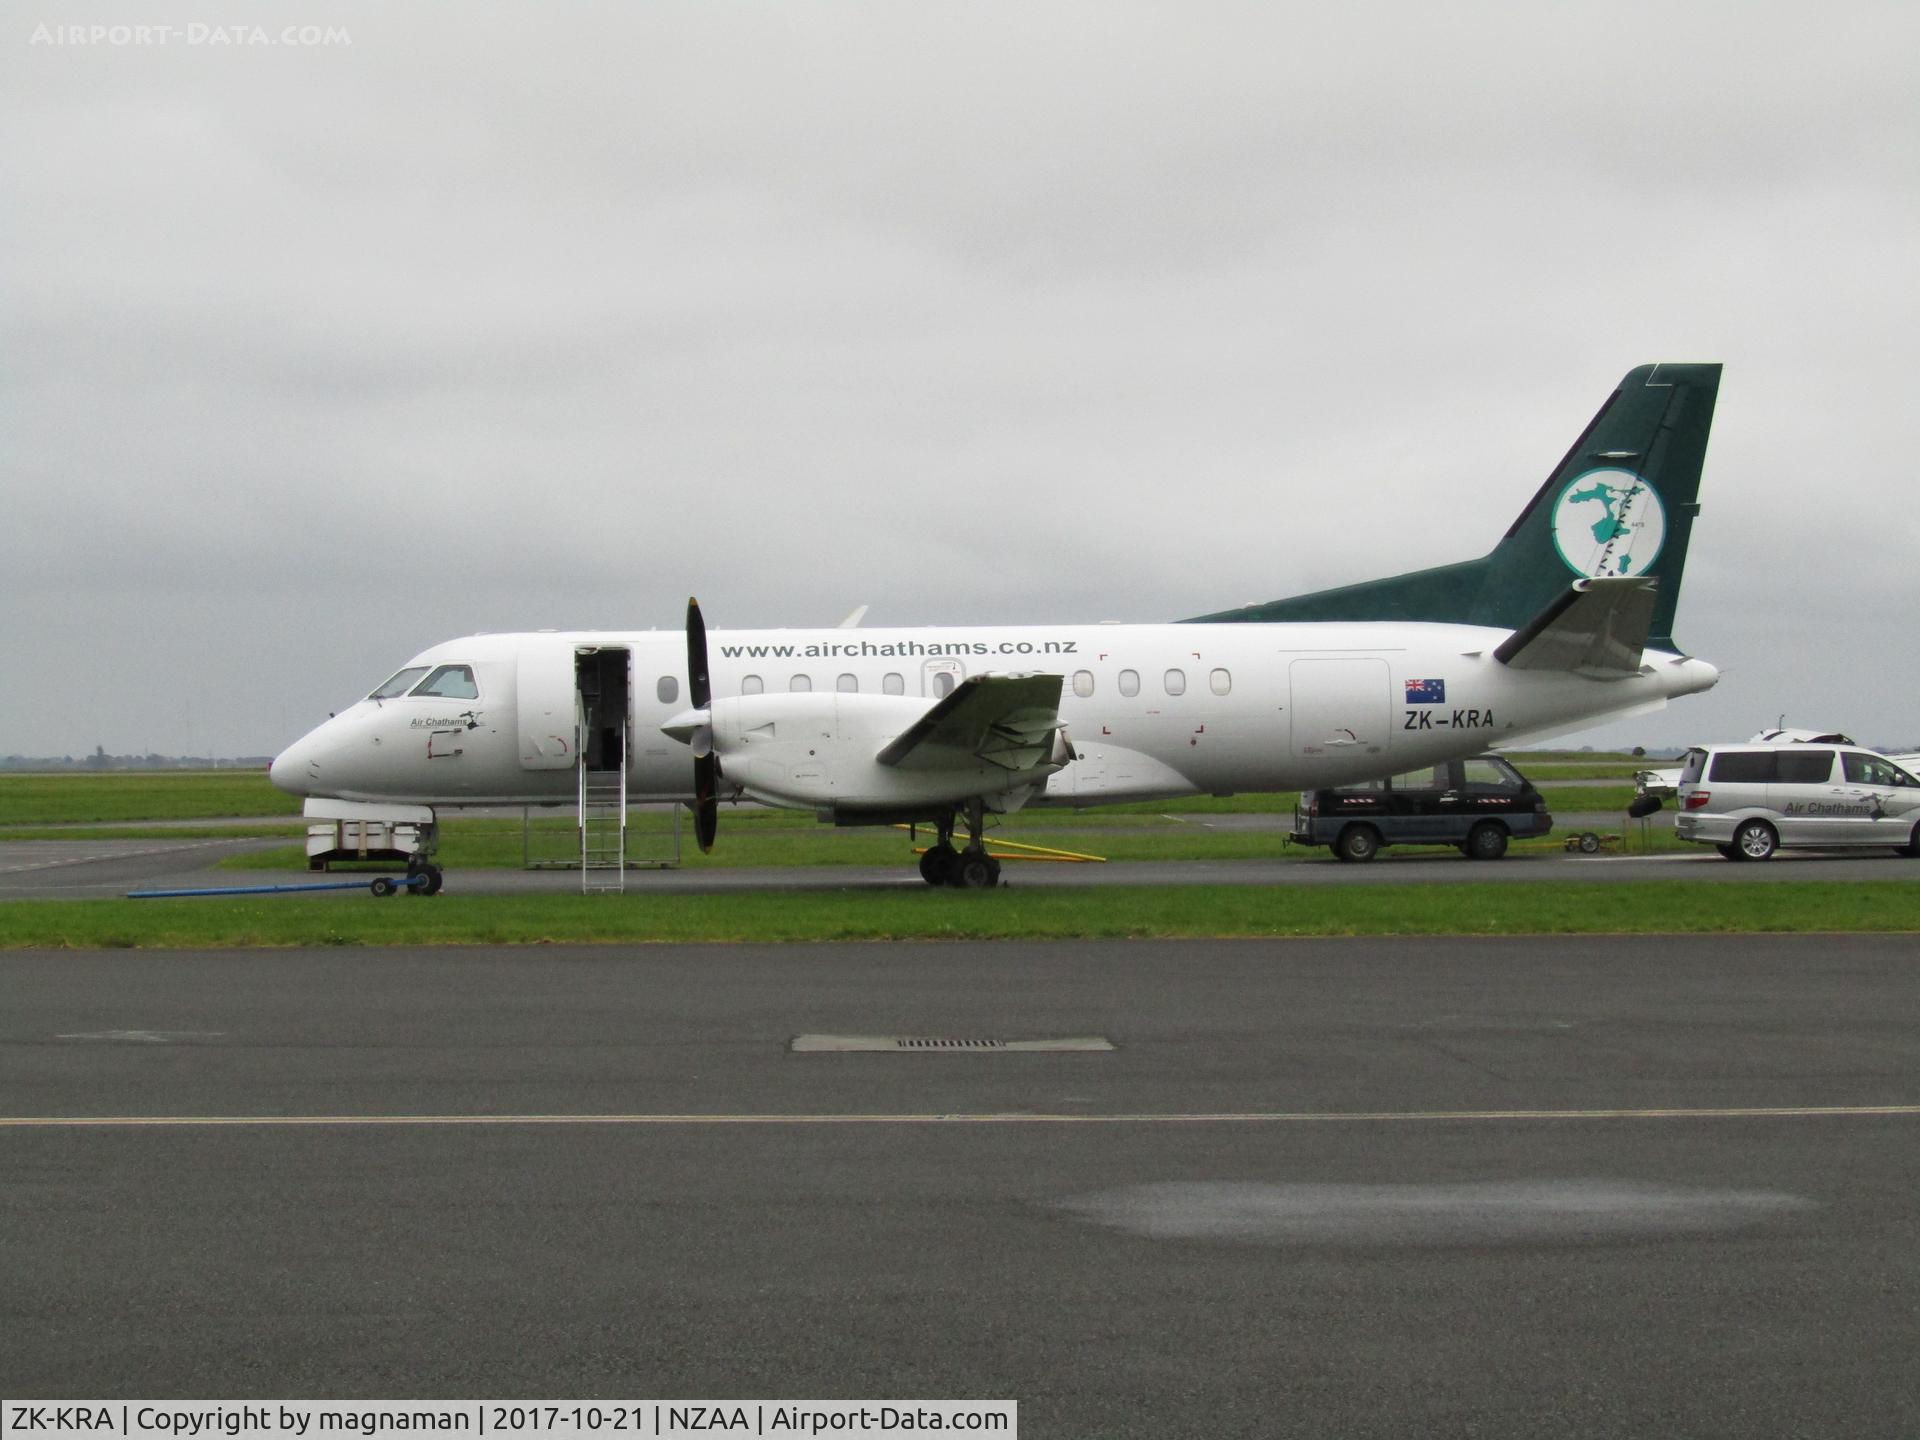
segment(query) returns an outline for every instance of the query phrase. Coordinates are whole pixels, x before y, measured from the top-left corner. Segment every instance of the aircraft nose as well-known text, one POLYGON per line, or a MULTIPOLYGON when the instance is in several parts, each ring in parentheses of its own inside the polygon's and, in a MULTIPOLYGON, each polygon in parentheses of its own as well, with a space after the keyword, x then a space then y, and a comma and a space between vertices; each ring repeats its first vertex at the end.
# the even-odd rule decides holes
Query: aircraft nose
POLYGON ((308 734, 292 744, 275 757, 269 768, 269 778, 272 784, 286 792, 303 797, 313 794, 321 778, 317 747, 313 734, 308 734))

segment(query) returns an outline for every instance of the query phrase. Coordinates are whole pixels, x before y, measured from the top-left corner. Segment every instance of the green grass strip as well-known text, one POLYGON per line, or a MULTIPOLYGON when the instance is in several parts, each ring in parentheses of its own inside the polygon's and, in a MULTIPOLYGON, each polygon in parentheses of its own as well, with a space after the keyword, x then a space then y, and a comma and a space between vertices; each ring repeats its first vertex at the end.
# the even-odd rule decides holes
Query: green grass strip
POLYGON ((0 774, 0 825, 18 825, 300 815, 302 799, 275 788, 262 771, 112 772, 97 774, 0 774))
POLYGON ((22 901, 0 906, 0 948, 199 948, 296 946, 1027 939, 1715 933, 1920 932, 1920 886, 1904 879, 1773 884, 1704 884, 1681 881, 1363 886, 1146 886, 1073 890, 757 892, 708 895, 400 896, 379 900, 356 894, 185 900, 22 901))

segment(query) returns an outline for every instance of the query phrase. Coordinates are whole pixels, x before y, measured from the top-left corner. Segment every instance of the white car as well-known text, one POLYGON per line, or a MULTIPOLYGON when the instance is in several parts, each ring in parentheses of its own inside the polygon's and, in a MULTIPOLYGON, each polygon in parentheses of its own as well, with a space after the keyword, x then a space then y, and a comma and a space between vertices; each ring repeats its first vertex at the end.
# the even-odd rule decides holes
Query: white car
POLYGON ((1690 750, 1680 771, 1675 832, 1679 839, 1715 846, 1728 860, 1765 860, 1780 848, 1890 847, 1907 856, 1920 858, 1920 780, 1894 759, 1854 746, 1794 742, 1706 747, 1690 750))

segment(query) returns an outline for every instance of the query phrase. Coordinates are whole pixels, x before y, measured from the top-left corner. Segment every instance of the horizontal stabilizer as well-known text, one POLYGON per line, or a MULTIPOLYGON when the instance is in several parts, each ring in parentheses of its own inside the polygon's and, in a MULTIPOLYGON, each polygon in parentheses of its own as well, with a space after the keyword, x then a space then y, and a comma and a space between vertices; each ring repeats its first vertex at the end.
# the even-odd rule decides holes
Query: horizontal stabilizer
POLYGON ((1638 673, 1653 617, 1657 582, 1637 576, 1577 580, 1530 622, 1513 634, 1494 651, 1495 658, 1511 669, 1564 671, 1598 679, 1619 679, 1638 673))
POLYGON ((1064 676, 1056 674, 984 675, 967 678, 879 752, 875 758, 879 764, 909 770, 944 768, 981 759, 1009 770, 1027 770, 1043 763, 1051 756, 1060 724, 1058 713, 1064 676))

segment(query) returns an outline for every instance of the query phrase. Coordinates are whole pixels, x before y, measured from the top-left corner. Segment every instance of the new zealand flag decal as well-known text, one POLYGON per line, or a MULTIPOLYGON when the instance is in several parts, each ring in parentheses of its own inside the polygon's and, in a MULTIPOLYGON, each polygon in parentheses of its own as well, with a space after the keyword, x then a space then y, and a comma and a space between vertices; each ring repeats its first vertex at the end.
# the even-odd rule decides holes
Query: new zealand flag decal
POLYGON ((1444 679, 1409 679, 1405 682, 1405 700, 1407 704, 1441 704, 1446 702, 1444 679))

